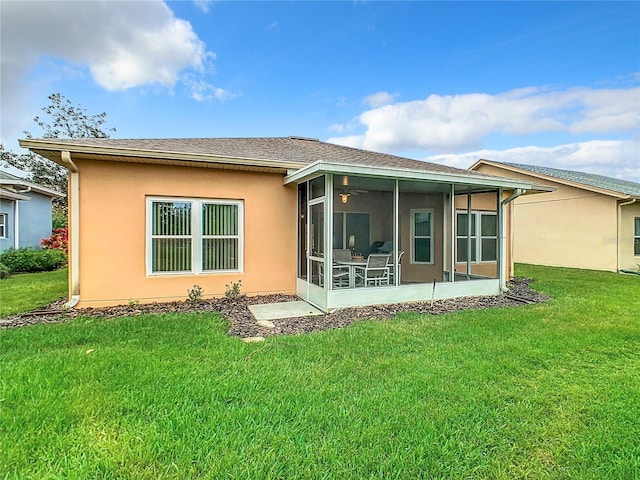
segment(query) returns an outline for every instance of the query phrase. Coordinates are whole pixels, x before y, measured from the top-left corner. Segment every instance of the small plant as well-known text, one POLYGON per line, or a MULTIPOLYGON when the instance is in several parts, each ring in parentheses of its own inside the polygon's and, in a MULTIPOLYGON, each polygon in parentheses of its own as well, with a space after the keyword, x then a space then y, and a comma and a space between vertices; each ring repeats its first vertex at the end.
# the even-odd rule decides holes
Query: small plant
POLYGON ((202 299, 204 291, 199 285, 194 285, 192 289, 188 289, 188 294, 187 299, 190 303, 195 304, 199 303, 203 300, 202 299))
POLYGON ((136 299, 130 298, 128 302, 128 306, 131 307, 137 307, 140 303, 140 301, 136 299))
POLYGON ((225 285, 225 297, 232 300, 236 300, 242 296, 241 291, 241 285, 242 281, 238 280, 237 282, 232 282, 225 285))
POLYGON ((11 272, 10 272, 8 267, 2 263, 0 263, 0 279, 5 279, 10 277, 11 276, 11 272))

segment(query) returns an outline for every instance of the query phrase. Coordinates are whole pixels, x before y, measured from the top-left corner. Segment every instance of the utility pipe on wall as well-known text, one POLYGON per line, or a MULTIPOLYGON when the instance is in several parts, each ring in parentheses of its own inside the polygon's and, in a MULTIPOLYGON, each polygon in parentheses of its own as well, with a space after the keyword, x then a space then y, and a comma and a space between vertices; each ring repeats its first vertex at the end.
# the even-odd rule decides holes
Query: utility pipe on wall
MULTIPOLYGON (((506 217, 505 208, 507 204, 512 202, 526 192, 525 190, 518 188, 512 194, 501 202, 500 223, 500 276, 500 287, 503 292, 509 291, 506 285, 507 278, 506 253, 506 217)), ((514 235, 512 231, 510 235, 514 235)))
POLYGON ((61 151, 61 160, 68 169, 70 173, 69 184, 69 194, 71 213, 69 224, 71 233, 70 272, 70 277, 71 293, 69 301, 64 305, 70 308, 76 306, 80 300, 80 257, 79 242, 80 238, 79 227, 79 173, 76 165, 71 158, 70 151, 61 151))

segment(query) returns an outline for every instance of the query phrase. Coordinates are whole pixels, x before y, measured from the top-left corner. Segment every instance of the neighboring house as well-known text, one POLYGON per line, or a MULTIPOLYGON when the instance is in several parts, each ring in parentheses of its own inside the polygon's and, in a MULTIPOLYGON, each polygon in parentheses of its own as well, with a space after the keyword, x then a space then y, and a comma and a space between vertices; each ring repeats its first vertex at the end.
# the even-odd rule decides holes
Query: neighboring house
POLYGON ((640 263, 640 184, 633 182, 581 172, 544 167, 480 160, 472 166, 471 170, 521 181, 537 182, 556 187, 556 191, 532 198, 520 197, 513 202, 513 259, 517 262, 613 271, 625 269, 637 270, 640 263))
POLYGON ((242 279, 242 293, 253 295, 277 293, 294 294, 325 310, 341 307, 485 294, 499 294, 510 274, 506 237, 505 206, 516 188, 535 193, 535 185, 528 181, 512 180, 410 159, 336 145, 298 137, 279 138, 155 139, 139 140, 111 139, 25 139, 19 144, 69 169, 70 255, 70 305, 97 306, 127 303, 130 299, 143 302, 182 300, 194 285, 200 286, 207 296, 224 296, 225 286, 242 279), (390 253, 390 279, 356 282, 353 272, 370 275, 355 265, 345 265, 334 273, 332 266, 334 248, 366 254, 384 249, 390 253), (469 199, 474 222, 463 216, 469 199), (461 231, 454 226, 460 220, 467 220, 461 231), (475 229, 480 229, 481 240, 476 243, 475 229))
POLYGON ((0 252, 12 248, 28 247, 39 248, 41 239, 51 236, 52 224, 52 199, 64 196, 58 192, 5 172, 0 171, 0 252))

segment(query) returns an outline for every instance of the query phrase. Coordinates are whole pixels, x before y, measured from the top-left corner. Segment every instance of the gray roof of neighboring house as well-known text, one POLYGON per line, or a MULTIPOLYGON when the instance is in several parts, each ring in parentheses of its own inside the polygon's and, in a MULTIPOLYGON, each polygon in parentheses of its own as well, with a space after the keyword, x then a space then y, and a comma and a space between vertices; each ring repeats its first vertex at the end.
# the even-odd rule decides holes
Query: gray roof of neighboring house
POLYGON ((434 172, 484 176, 488 175, 476 172, 418 160, 328 143, 301 137, 258 137, 246 138, 134 139, 93 138, 87 139, 50 139, 54 143, 119 149, 219 156, 224 157, 297 163, 301 165, 310 164, 319 160, 360 165, 423 170, 434 172))
MULTIPOLYGON (((64 195, 51 188, 43 186, 4 171, 0 171, 0 185, 14 187, 18 186, 22 187, 26 187, 36 192, 53 197, 63 197, 64 195)), ((18 194, 29 193, 24 191, 15 189, 17 190, 13 194, 18 194)), ((7 197, 8 199, 8 192, 7 197)))
POLYGON ((548 167, 536 166, 505 162, 493 162, 496 163, 502 163, 505 165, 539 174, 586 185, 593 187, 600 188, 632 196, 640 196, 640 183, 617 179, 600 175, 568 170, 559 169, 548 167))

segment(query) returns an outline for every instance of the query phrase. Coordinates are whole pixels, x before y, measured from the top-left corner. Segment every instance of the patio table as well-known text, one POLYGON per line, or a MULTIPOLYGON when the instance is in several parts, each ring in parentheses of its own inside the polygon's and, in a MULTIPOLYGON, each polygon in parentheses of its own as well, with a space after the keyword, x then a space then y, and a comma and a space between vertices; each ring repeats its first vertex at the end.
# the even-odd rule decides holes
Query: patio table
POLYGON ((366 260, 355 261, 353 260, 351 261, 336 261, 335 263, 339 265, 343 265, 348 267, 349 273, 349 288, 355 288, 355 267, 360 266, 366 265, 366 260))

